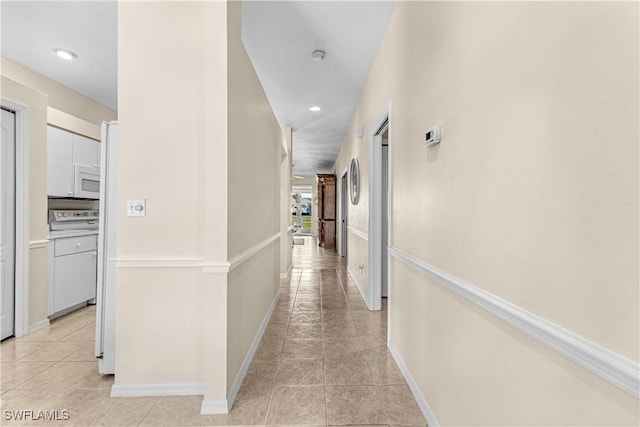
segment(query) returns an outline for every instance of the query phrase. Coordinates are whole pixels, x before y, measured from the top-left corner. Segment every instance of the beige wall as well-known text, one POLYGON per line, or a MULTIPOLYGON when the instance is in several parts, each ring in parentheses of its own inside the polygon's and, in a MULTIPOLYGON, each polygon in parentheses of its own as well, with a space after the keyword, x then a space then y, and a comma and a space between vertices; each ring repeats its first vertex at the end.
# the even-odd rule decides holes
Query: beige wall
POLYGON ((278 289, 280 261, 280 173, 282 134, 240 40, 240 2, 134 2, 119 3, 119 116, 117 252, 116 386, 154 383, 161 388, 174 383, 204 385, 205 403, 217 407, 226 397, 278 289), (127 199, 147 198, 147 217, 140 218, 125 217, 127 199), (251 256, 252 250, 274 236, 270 243, 251 256))
MULTIPOLYGON (((638 3, 568 3, 398 2, 352 124, 370 130, 387 103, 391 102, 392 246, 637 363, 639 359, 638 170, 638 3), (423 148, 424 131, 433 124, 442 125, 442 144, 427 150, 423 148)), ((391 340, 441 425, 637 425, 640 421, 637 399, 624 392, 394 259, 392 263, 389 307, 391 340)), ((340 172, 352 157, 359 156, 364 184, 369 180, 366 165, 368 141, 357 141, 349 131, 335 169, 340 172)), ((368 189, 364 188, 359 206, 350 207, 351 226, 366 227, 368 189)), ((350 247, 350 256, 367 257, 350 247)))
POLYGON ((48 123, 82 134, 99 139, 99 123, 104 120, 112 120, 117 117, 117 113, 86 97, 6 58, 1 57, 1 97, 20 104, 28 108, 29 120, 29 186, 30 190, 29 201, 30 218, 29 239, 31 243, 29 273, 29 321, 32 325, 47 319, 48 275, 47 247, 41 243, 46 240, 48 235, 47 214, 47 187, 46 128, 48 123))
POLYGON ((228 201, 228 249, 229 259, 251 250, 265 240, 277 235, 277 239, 271 242, 233 271, 228 277, 227 324, 228 354, 227 383, 230 388, 269 308, 279 288, 281 219, 281 162, 283 134, 241 41, 241 2, 228 2, 228 12, 228 165, 229 182, 228 201))
POLYGON ((226 369, 225 326, 226 277, 221 274, 206 274, 201 264, 225 265, 227 258, 226 244, 227 132, 226 84, 226 4, 222 2, 120 2, 118 10, 118 50, 119 112, 117 252, 116 384, 157 383, 221 383, 204 391, 224 398, 226 369), (147 216, 142 218, 126 217, 126 200, 146 197, 147 216))

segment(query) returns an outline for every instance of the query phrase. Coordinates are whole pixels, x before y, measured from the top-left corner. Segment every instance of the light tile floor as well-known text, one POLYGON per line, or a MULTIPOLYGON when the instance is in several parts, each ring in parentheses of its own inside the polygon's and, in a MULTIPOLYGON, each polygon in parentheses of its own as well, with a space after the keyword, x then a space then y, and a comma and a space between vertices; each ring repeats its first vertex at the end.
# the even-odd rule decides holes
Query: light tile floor
POLYGON ((346 264, 334 251, 318 248, 314 238, 305 237, 305 245, 294 245, 294 267, 291 279, 282 283, 281 296, 229 415, 199 415, 202 396, 127 398, 109 398, 113 376, 99 376, 93 351, 95 328, 95 307, 87 307, 52 322, 51 326, 19 339, 8 339, 1 344, 1 425, 152 426, 260 425, 425 425, 424 420, 404 380, 386 347, 386 311, 368 312, 357 290, 346 274, 346 264), (61 421, 18 421, 6 419, 10 410, 67 410, 71 418, 61 421))

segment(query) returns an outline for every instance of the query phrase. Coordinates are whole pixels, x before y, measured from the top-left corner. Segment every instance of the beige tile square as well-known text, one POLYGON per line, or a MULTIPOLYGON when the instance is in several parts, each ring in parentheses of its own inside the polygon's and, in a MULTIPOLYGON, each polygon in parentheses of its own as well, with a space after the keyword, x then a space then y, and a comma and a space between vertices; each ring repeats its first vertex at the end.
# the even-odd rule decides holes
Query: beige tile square
POLYGON ((320 323, 322 320, 322 316, 320 311, 299 311, 301 312, 296 312, 292 314, 291 319, 291 323, 320 323))
POLYGON ((243 380, 243 385, 247 384, 252 385, 275 385, 275 382, 279 365, 279 359, 271 359, 261 360, 260 359, 252 361, 243 380))
POLYGON ((159 397, 156 404, 153 407, 144 417, 139 426, 195 426, 202 425, 203 416, 199 415, 202 401, 202 396, 172 396, 170 397, 159 397))
POLYGON ((288 324, 290 319, 291 313, 287 311, 274 311, 271 316, 270 321, 269 319, 269 324, 277 323, 281 323, 288 324))
POLYGON ((72 361, 89 362, 96 361, 95 348, 95 343, 82 343, 82 347, 77 351, 63 359, 63 361, 72 361))
POLYGON ((253 385, 255 386, 242 386, 239 391, 231 411, 226 415, 205 415, 201 416, 199 425, 204 425, 208 426, 215 425, 264 425, 273 388, 265 386, 253 385))
POLYGON ((12 389, 24 382, 37 375, 41 375, 46 369, 54 365, 55 362, 27 362, 20 361, 16 362, 10 362, 2 363, 1 368, 1 389, 12 389))
POLYGON ((273 392, 266 423, 270 425, 303 425, 320 424, 324 425, 326 422, 325 399, 324 386, 276 386, 273 390, 273 392))
POLYGON ((323 360, 319 358, 314 359, 281 359, 276 382, 279 385, 315 385, 324 383, 323 370, 323 360))
POLYGON ((322 339, 322 324, 318 323, 290 323, 287 334, 287 339, 301 339, 305 338, 314 339, 322 339))
POLYGON ((284 344, 284 348, 282 352, 282 358, 315 358, 322 355, 323 348, 322 339, 287 339, 284 344))
POLYGON ((86 344, 83 342, 68 342, 61 341, 50 343, 36 351, 29 354, 22 358, 21 361, 50 361, 55 362, 60 361, 81 349, 86 344))
POLYGON ((387 424, 387 419, 379 397, 374 386, 334 386, 326 385, 327 411, 328 425, 369 424, 387 424))
POLYGON ((76 341, 91 342, 95 342, 96 329, 94 324, 89 324, 63 337, 60 341, 76 341))
POLYGON ((284 339, 286 335, 288 328, 288 323, 269 323, 265 329, 264 333, 261 340, 269 340, 284 339))
POLYGON ((98 372, 98 364, 96 360, 95 362, 59 362, 41 372, 16 386, 15 388, 22 389, 45 389, 58 392, 65 392, 82 387, 89 388, 110 388, 113 383, 113 376, 109 375, 101 376, 98 372))
POLYGON ((295 302, 297 303, 302 302, 318 304, 321 302, 321 296, 315 293, 311 293, 307 294, 301 293, 296 296, 295 302))
POLYGON ((345 322, 352 323, 352 318, 350 310, 339 309, 337 310, 323 310, 322 312, 323 322, 329 323, 333 322, 334 323, 343 323, 345 322))
POLYGON ((2 362, 13 362, 19 360, 27 355, 38 351, 49 344, 46 342, 38 342, 18 341, 15 339, 9 339, 0 344, 1 353, 0 360, 2 362))
POLYGON ((358 331, 351 321, 348 323, 323 323, 323 339, 340 338, 350 338, 357 339, 358 335, 358 331))
POLYGON ((331 338, 323 340, 323 354, 325 358, 343 358, 358 355, 363 351, 363 347, 361 343, 358 339, 348 338, 331 338))
POLYGON ((285 340, 281 338, 271 338, 267 339, 263 337, 258 347, 254 356, 254 360, 267 359, 272 359, 280 357, 283 347, 285 340))
POLYGON ((97 389, 88 388, 73 390, 65 395, 61 401, 67 406, 70 414, 70 424, 77 426, 137 426, 155 405, 158 399, 157 397, 111 398, 109 389, 97 389))
POLYGON ((389 357, 368 357, 368 362, 374 378, 375 383, 379 385, 407 385, 393 358, 389 357))
POLYGON ((326 358, 324 363, 325 381, 326 385, 374 385, 374 380, 366 359, 362 356, 353 356, 346 358, 326 358))
POLYGON ((390 423, 394 424, 413 425, 426 425, 425 420, 408 386, 377 386, 377 392, 381 399, 385 412, 390 423))
POLYGON ((296 301, 294 305, 293 312, 315 311, 320 311, 321 307, 320 303, 319 301, 315 302, 298 302, 296 301))

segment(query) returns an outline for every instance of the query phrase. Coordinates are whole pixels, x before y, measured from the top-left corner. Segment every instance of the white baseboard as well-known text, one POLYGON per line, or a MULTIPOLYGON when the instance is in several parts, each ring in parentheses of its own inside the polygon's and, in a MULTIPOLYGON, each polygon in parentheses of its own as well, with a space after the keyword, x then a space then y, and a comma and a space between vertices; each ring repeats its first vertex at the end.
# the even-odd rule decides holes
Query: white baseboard
POLYGON ((227 399, 211 399, 209 400, 203 400, 201 407, 201 414, 228 414, 230 409, 227 399))
POLYGON ((50 324, 50 319, 46 318, 42 320, 34 323, 29 326, 29 333, 31 333, 43 328, 48 327, 50 324))
POLYGON ((429 427, 438 427, 439 424, 428 403, 411 374, 408 368, 399 354, 393 345, 389 344, 389 349, 408 385, 429 427))
POLYGON ((288 271, 285 273, 280 273, 280 278, 283 279, 288 279, 290 276, 292 271, 293 265, 291 265, 293 264, 289 265, 288 271))
POLYGON ((279 288, 256 334, 249 350, 245 358, 227 395, 227 399, 204 399, 201 406, 201 414, 227 414, 232 407, 234 403, 245 376, 252 361, 262 337, 274 311, 280 296, 280 290, 279 288))
POLYGON ((364 293, 363 289, 356 276, 350 268, 351 267, 347 267, 347 270, 348 274, 351 278, 359 292, 365 304, 369 301, 368 296, 364 293))
POLYGON ((114 384, 111 389, 111 397, 134 397, 157 396, 175 396, 200 395, 204 395, 204 384, 200 383, 126 383, 124 384, 114 384))

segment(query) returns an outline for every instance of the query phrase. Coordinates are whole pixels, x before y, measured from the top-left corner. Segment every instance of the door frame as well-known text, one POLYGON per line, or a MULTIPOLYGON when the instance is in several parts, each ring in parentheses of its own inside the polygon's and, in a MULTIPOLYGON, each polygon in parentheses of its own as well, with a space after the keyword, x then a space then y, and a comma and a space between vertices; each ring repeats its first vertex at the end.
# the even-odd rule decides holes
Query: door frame
POLYGON ((30 253, 29 214, 29 200, 30 196, 29 185, 30 160, 29 151, 29 112, 26 106, 1 97, 0 104, 15 113, 15 229, 15 283, 14 336, 19 337, 26 335, 30 332, 29 311, 29 257, 30 253))
MULTIPOLYGON (((369 288, 367 306, 369 310, 381 311, 382 273, 381 264, 374 261, 386 255, 389 262, 389 252, 382 249, 382 217, 381 213, 382 205, 381 193, 382 189, 382 134, 390 128, 391 112, 391 104, 389 103, 371 129, 369 136, 369 240, 368 250, 369 260, 368 266, 369 280, 369 288)), ((389 143, 389 165, 392 151, 391 143, 389 143)), ((389 169, 389 188, 391 188, 391 169, 389 169)), ((389 129, 388 141, 391 141, 391 133, 389 129)), ((390 214, 388 215, 389 225, 391 222, 390 214)), ((390 280, 387 281, 390 289, 390 280)), ((388 267, 388 280, 390 275, 388 267)))
POLYGON ((340 201, 341 203, 340 214, 341 225, 340 223, 341 235, 339 250, 339 255, 343 257, 347 256, 348 230, 348 226, 347 222, 348 216, 348 204, 350 201, 348 194, 349 187, 348 184, 348 174, 349 168, 347 165, 340 176, 340 201), (344 185, 345 181, 347 185, 344 185))

